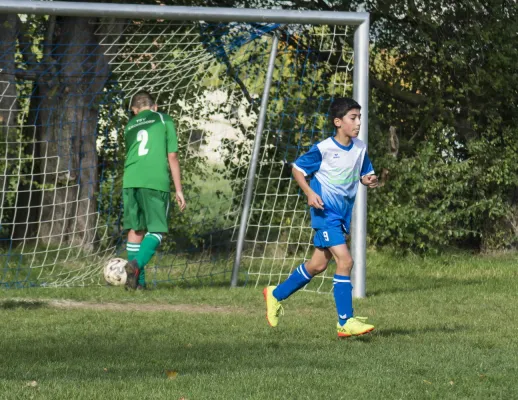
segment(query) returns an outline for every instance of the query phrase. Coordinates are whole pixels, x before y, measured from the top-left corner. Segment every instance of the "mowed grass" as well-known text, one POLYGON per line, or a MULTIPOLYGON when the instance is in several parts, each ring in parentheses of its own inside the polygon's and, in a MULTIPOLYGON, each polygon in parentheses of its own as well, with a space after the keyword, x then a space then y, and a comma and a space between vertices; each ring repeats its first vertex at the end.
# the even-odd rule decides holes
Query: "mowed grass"
POLYGON ((407 257, 371 252, 368 256, 368 298, 355 301, 356 315, 368 316, 377 328, 373 334, 351 339, 337 339, 335 330, 336 318, 333 295, 299 292, 285 302, 285 314, 276 330, 266 326, 261 288, 165 288, 144 292, 126 292, 120 288, 34 289, 0 291, 0 399, 348 399, 512 399, 518 392, 518 339, 517 254, 493 256, 473 256, 462 254, 431 258, 407 257))

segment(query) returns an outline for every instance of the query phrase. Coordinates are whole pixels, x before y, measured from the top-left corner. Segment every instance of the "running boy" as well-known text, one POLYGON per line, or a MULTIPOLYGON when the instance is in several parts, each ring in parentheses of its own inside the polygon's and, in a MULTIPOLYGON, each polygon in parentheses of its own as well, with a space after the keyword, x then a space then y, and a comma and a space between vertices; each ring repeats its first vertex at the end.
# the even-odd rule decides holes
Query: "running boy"
POLYGON ((145 267, 155 253, 163 238, 163 234, 168 233, 168 216, 170 200, 170 173, 176 190, 175 198, 182 212, 186 205, 182 191, 179 160, 177 156, 178 142, 174 123, 170 116, 157 112, 157 106, 149 92, 141 91, 134 95, 131 101, 131 110, 135 115, 128 123, 124 132, 126 154, 123 181, 124 229, 129 229, 127 246, 128 258, 126 287, 133 289, 145 289, 145 267))
POLYGON ((366 145, 357 138, 360 128, 361 106, 351 98, 336 98, 331 105, 330 116, 336 131, 335 135, 313 146, 308 152, 297 159, 293 166, 293 176, 307 197, 310 208, 315 250, 310 260, 302 264, 283 282, 277 286, 268 286, 263 291, 266 303, 268 324, 273 327, 277 326, 282 307, 280 302, 309 283, 312 277, 326 270, 330 259, 334 257, 336 264, 336 273, 333 280, 335 301, 338 314, 337 333, 339 337, 359 336, 373 330, 374 326, 367 323, 365 318, 353 317, 351 273, 353 261, 345 241, 344 234, 349 232, 353 206, 359 182, 371 188, 377 187, 378 181, 366 151, 366 145), (309 185, 304 178, 309 175, 313 175, 309 185))

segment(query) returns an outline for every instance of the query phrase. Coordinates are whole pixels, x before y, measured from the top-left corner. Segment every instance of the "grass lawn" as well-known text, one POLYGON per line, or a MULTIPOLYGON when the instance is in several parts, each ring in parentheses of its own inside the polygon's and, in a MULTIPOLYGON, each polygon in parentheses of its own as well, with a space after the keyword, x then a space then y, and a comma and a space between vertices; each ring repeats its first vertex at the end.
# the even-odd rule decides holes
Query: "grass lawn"
POLYGON ((332 295, 300 292, 285 302, 285 315, 276 329, 268 328, 264 315, 261 288, 162 288, 145 292, 126 292, 119 288, 100 287, 65 289, 13 289, 0 291, 0 399, 370 399, 513 399, 518 393, 518 339, 517 254, 478 257, 462 254, 431 258, 403 257, 373 252, 368 255, 368 297, 355 302, 356 315, 368 316, 377 327, 374 333, 359 338, 337 339, 335 330, 336 314, 332 295))

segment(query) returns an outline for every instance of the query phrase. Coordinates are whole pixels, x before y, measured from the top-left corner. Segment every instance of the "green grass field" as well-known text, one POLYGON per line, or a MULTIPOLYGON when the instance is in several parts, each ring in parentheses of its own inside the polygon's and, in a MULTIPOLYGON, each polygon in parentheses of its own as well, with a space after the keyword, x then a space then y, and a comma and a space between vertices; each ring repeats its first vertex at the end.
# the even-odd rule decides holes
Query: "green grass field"
POLYGON ((367 337, 336 339, 333 295, 300 292, 285 302, 285 314, 277 329, 268 328, 264 315, 261 288, 165 288, 144 292, 126 292, 120 288, 32 289, 0 291, 0 399, 382 399, 510 399, 518 397, 518 339, 517 254, 479 257, 461 254, 430 258, 404 257, 372 252, 368 255, 368 298, 354 302, 356 314, 369 317, 378 329, 367 337))

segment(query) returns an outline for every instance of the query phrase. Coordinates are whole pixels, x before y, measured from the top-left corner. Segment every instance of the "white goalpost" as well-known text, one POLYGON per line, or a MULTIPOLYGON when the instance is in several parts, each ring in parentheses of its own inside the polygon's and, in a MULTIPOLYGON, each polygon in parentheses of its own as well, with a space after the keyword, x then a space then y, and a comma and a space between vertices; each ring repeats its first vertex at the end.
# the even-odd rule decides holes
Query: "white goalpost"
MULTIPOLYGON (((124 157, 122 131, 129 118, 128 99, 143 88, 156 97, 159 111, 170 114, 177 124, 183 178, 188 207, 184 214, 172 209, 170 232, 146 275, 155 283, 238 285, 278 284, 312 251, 309 210, 304 197, 291 177, 290 164, 313 145, 334 133, 326 118, 332 98, 346 96, 355 98, 362 107, 362 127, 359 139, 368 140, 368 86, 369 14, 357 13, 188 7, 69 2, 0 1, 0 13, 17 25, 9 45, 0 46, 0 130, 4 149, 1 167, 0 287, 87 285, 100 283, 102 265, 117 254, 124 256, 124 234, 121 223, 121 185, 124 157)), ((353 215, 351 247, 355 264, 353 279, 354 297, 365 297, 366 263, 366 188, 360 185, 353 215)), ((321 292, 331 291, 332 270, 313 280, 306 289, 321 292)))

